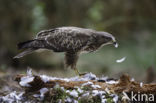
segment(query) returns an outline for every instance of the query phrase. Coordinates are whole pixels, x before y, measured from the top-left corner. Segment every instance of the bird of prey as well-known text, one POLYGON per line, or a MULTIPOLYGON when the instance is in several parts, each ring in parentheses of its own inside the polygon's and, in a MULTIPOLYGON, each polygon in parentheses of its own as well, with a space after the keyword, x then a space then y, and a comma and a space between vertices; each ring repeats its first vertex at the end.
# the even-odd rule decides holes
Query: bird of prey
POLYGON ((33 40, 29 40, 18 44, 18 49, 24 49, 24 51, 13 58, 20 58, 37 50, 42 49, 48 49, 53 51, 54 52, 64 52, 65 54, 65 64, 66 68, 69 67, 74 70, 76 70, 74 71, 80 75, 83 75, 83 73, 81 74, 76 67, 77 62, 80 54, 84 52, 93 52, 97 50, 104 45, 113 44, 116 46, 117 46, 117 44, 114 36, 113 36, 109 33, 101 31, 97 31, 95 30, 82 28, 76 27, 60 27, 52 29, 40 31, 37 35, 33 40))

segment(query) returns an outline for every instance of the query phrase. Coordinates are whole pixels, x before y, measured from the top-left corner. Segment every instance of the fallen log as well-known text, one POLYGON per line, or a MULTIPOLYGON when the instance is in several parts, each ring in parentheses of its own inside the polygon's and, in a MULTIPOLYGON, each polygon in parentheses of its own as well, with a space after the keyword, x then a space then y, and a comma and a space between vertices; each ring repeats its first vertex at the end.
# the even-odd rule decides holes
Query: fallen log
MULTIPOLYGON (((107 80, 96 80, 80 81, 68 81, 60 79, 52 80, 50 80, 46 82, 44 82, 40 76, 33 75, 34 79, 34 80, 28 83, 31 86, 29 87, 22 86, 20 87, 25 87, 26 91, 33 92, 38 90, 42 88, 54 88, 54 86, 59 84, 60 86, 65 88, 68 89, 74 89, 74 87, 79 87, 83 84, 89 82, 93 83, 93 85, 99 85, 100 87, 101 88, 97 88, 96 89, 100 90, 105 90, 107 88, 112 91, 116 93, 122 93, 123 91, 128 93, 132 91, 134 92, 147 93, 151 93, 156 94, 156 83, 148 84, 143 84, 129 79, 131 78, 127 75, 125 74, 121 76, 119 80, 111 80, 115 83, 109 83, 109 78, 107 82, 107 80)), ((19 84, 20 82, 22 77, 26 77, 23 75, 17 75, 15 79, 19 84)), ((93 89, 95 89, 95 88, 91 87, 93 89)))
POLYGON ((89 73, 81 77, 77 76, 69 78, 64 78, 52 77, 45 75, 33 75, 29 69, 26 75, 20 74, 15 77, 15 80, 22 89, 23 91, 18 92, 14 91, 8 94, 9 95, 1 96, 0 98, 0 102, 4 103, 7 102, 11 103, 18 102, 43 103, 41 102, 62 103, 125 103, 138 102, 142 103, 151 102, 156 102, 156 83, 150 84, 145 84, 138 82, 133 79, 132 79, 126 74, 124 74, 118 79, 103 77, 96 77, 96 75, 89 73))
POLYGON ((21 87, 25 89, 25 94, 30 94, 34 96, 35 98, 35 96, 41 100, 50 101, 54 99, 54 96, 56 101, 61 101, 62 103, 66 102, 69 103, 73 103, 74 101, 81 102, 79 101, 84 101, 84 103, 86 103, 91 100, 93 103, 98 100, 103 103, 110 101, 115 102, 129 102, 134 100, 131 100, 132 95, 135 94, 137 95, 135 99, 135 101, 139 99, 142 102, 150 102, 149 99, 149 95, 153 95, 152 100, 151 98, 152 102, 154 100, 155 102, 156 89, 156 85, 155 83, 151 84, 145 84, 135 81, 132 79, 126 74, 122 75, 119 79, 105 78, 107 77, 99 78, 94 75, 95 74, 89 73, 81 77, 78 76, 70 78, 63 78, 51 77, 44 75, 17 75, 15 79, 21 87), (65 95, 63 100, 62 97, 55 97, 60 92, 65 95), (147 97, 141 98, 140 98, 142 94, 145 95, 146 93, 147 97))

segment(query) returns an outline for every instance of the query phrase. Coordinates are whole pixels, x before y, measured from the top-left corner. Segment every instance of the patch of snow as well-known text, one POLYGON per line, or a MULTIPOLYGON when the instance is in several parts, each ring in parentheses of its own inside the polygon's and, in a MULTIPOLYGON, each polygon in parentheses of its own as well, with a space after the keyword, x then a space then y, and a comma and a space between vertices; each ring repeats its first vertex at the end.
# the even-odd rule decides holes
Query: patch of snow
POLYGON ((98 85, 94 85, 93 83, 89 81, 90 82, 87 82, 81 85, 84 86, 89 85, 93 88, 95 89, 100 88, 102 87, 98 85))
POLYGON ((51 80, 62 80, 68 82, 71 80, 67 78, 62 78, 52 77, 45 75, 40 75, 40 76, 43 82, 44 81, 46 83, 51 80))
POLYGON ((100 93, 101 103, 107 103, 107 98, 106 100, 105 95, 102 95, 102 92, 100 93))
POLYGON ((141 81, 140 86, 141 87, 143 87, 143 83, 141 81))
POLYGON ((93 84, 92 82, 87 82, 83 84, 81 85, 83 86, 90 85, 94 85, 93 84))
POLYGON ((60 79, 63 80, 67 82, 70 82, 70 79, 66 78, 64 78, 60 79))
POLYGON ((83 93, 83 90, 78 87, 77 86, 77 90, 79 93, 83 93))
POLYGON ((116 96, 113 98, 114 103, 115 102, 116 103, 118 103, 118 98, 120 97, 116 96))
POLYGON ((75 90, 71 90, 73 91, 68 91, 69 94, 74 97, 78 97, 78 92, 75 90))
POLYGON ((59 99, 58 103, 62 103, 62 101, 63 100, 59 99))
POLYGON ((110 94, 110 90, 107 88, 105 88, 105 91, 109 94, 110 94))
POLYGON ((42 101, 44 98, 45 93, 49 91, 48 90, 47 88, 41 88, 40 91, 40 97, 42 101))
POLYGON ((40 90, 40 94, 34 94, 33 96, 37 98, 41 98, 39 99, 43 100, 46 92, 48 92, 48 89, 46 88, 41 88, 40 90))
POLYGON ((68 96, 65 100, 65 102, 70 103, 72 102, 72 99, 69 97, 68 96))
POLYGON ((124 57, 115 61, 118 63, 123 63, 121 62, 125 61, 126 57, 124 57))
POLYGON ((93 96, 95 96, 99 94, 99 91, 97 90, 93 90, 92 92, 93 96))
POLYGON ((96 75, 91 73, 91 72, 86 74, 82 77, 89 80, 95 80, 96 79, 96 75))
POLYGON ((82 97, 86 97, 90 95, 90 94, 91 93, 87 92, 83 94, 82 93, 82 97))
POLYGON ((64 87, 60 87, 60 89, 64 91, 65 90, 64 87))
POLYGON ((95 93, 93 96, 96 96, 97 95, 100 96, 101 99, 101 103, 105 103, 107 100, 105 99, 105 94, 107 93, 105 91, 93 91, 95 93), (95 94, 97 94, 95 95, 95 94))
POLYGON ((9 94, 5 96, 1 97, 0 96, 0 101, 3 103, 19 103, 19 101, 23 100, 22 94, 23 96, 24 92, 19 93, 19 94, 15 91, 14 91, 9 94))
POLYGON ((70 81, 81 81, 81 78, 78 76, 74 76, 76 77, 72 77, 71 76, 70 81))
POLYGON ((106 81, 106 83, 111 84, 117 84, 118 82, 119 81, 109 80, 111 81, 106 81))
POLYGON ((93 80, 97 80, 98 79, 95 74, 89 73, 86 74, 82 77, 77 76, 69 78, 60 78, 54 77, 50 77, 46 75, 40 75, 41 78, 45 83, 51 80, 62 80, 67 82, 72 81, 84 81, 93 80))
POLYGON ((101 103, 107 103, 107 99, 103 98, 102 100, 101 98, 101 103))
POLYGON ((60 86, 57 82, 53 88, 56 89, 60 88, 60 86))
POLYGON ((97 79, 96 75, 91 73, 88 73, 84 75, 85 76, 79 77, 80 76, 73 77, 68 80, 72 81, 82 81, 95 80, 97 79))
POLYGON ((104 91, 99 91, 99 93, 102 95, 107 93, 104 91))
POLYGON ((50 80, 55 80, 55 78, 50 77, 46 75, 40 75, 40 76, 43 82, 44 81, 46 83, 50 80))
POLYGON ((107 81, 108 77, 107 76, 103 76, 98 79, 100 80, 107 81))
POLYGON ((135 81, 134 77, 133 79, 132 77, 131 81, 135 81))
POLYGON ((28 84, 34 80, 34 77, 30 76, 24 76, 26 77, 22 77, 20 82, 19 83, 21 86, 26 87, 30 87, 30 84, 28 84))
POLYGON ((67 90, 66 89, 66 93, 69 93, 71 91, 67 90))
POLYGON ((74 103, 78 103, 78 101, 76 100, 74 100, 74 103))
POLYGON ((37 98, 40 97, 40 94, 34 94, 33 96, 37 98))
POLYGON ((101 88, 101 86, 97 85, 91 85, 92 88, 97 89, 97 88, 101 88))
POLYGON ((118 99, 119 97, 115 94, 111 94, 111 95, 113 98, 114 103, 118 103, 118 99))

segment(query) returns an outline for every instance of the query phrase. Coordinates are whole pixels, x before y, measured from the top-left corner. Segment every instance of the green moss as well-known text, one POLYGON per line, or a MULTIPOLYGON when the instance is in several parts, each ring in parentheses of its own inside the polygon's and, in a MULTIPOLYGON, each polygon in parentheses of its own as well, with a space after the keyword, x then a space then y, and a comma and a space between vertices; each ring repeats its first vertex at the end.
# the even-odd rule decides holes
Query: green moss
POLYGON ((64 100, 67 96, 68 95, 65 91, 60 88, 54 88, 56 89, 52 89, 50 92, 50 95, 49 93, 51 103, 58 103, 60 99, 63 101, 64 101, 64 100))
POLYGON ((101 99, 99 95, 95 96, 88 95, 90 96, 82 97, 79 101, 79 103, 101 103, 101 99))
MULTIPOLYGON (((50 90, 49 94, 46 95, 45 98, 46 96, 44 103, 48 102, 53 103, 57 103, 61 100, 62 103, 65 103, 65 99, 68 97, 72 99, 78 100, 78 103, 101 103, 101 99, 100 95, 93 96, 90 94, 92 94, 91 90, 92 92, 92 88, 88 86, 84 86, 84 87, 80 89, 83 89, 84 91, 83 93, 79 93, 79 98, 80 96, 79 101, 77 97, 74 97, 72 96, 68 93, 66 93, 66 90, 63 90, 59 87, 55 88, 50 90), (85 93, 87 93, 88 91, 90 95, 85 96, 81 96, 85 93)), ((107 92, 106 94, 102 94, 104 95, 107 102, 108 103, 114 103, 113 98, 114 97, 109 94, 107 92)))
POLYGON ((86 97, 82 98, 77 102, 82 103, 93 103, 93 102, 90 98, 86 97))
POLYGON ((95 102, 92 103, 101 103, 101 99, 99 95, 95 96, 91 99, 95 102))
POLYGON ((89 86, 85 86, 81 88, 83 89, 81 90, 87 91, 91 91, 93 89, 89 86))
POLYGON ((113 100, 113 98, 107 98, 107 103, 114 103, 113 100))

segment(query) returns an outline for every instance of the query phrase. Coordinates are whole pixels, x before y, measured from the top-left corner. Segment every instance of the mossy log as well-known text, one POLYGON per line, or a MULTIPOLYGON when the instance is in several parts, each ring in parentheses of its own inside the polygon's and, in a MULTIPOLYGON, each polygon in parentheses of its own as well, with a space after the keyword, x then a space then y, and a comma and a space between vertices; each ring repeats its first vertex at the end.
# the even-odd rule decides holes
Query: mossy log
MULTIPOLYGON (((32 85, 29 87, 23 87, 25 88, 27 92, 33 92, 38 90, 42 88, 54 88, 54 86, 59 84, 61 88, 62 87, 63 87, 67 89, 74 89, 75 87, 79 87, 83 84, 88 82, 92 82, 94 85, 98 85, 102 88, 97 88, 99 90, 105 90, 107 88, 112 92, 118 93, 127 92, 125 93, 130 93, 131 91, 138 93, 138 92, 143 93, 149 93, 156 94, 156 83, 148 84, 141 84, 140 82, 132 81, 128 75, 125 74, 121 76, 119 80, 115 80, 120 82, 112 84, 110 84, 105 81, 99 80, 80 81, 72 81, 56 80, 51 80, 45 83, 44 82, 41 78, 40 76, 35 76, 34 74, 34 80, 28 84, 32 85)), ((15 79, 16 82, 17 80, 18 84, 23 76, 24 78, 24 75, 17 75, 15 79)), ((95 88, 91 88, 94 89, 95 89, 95 88)))

